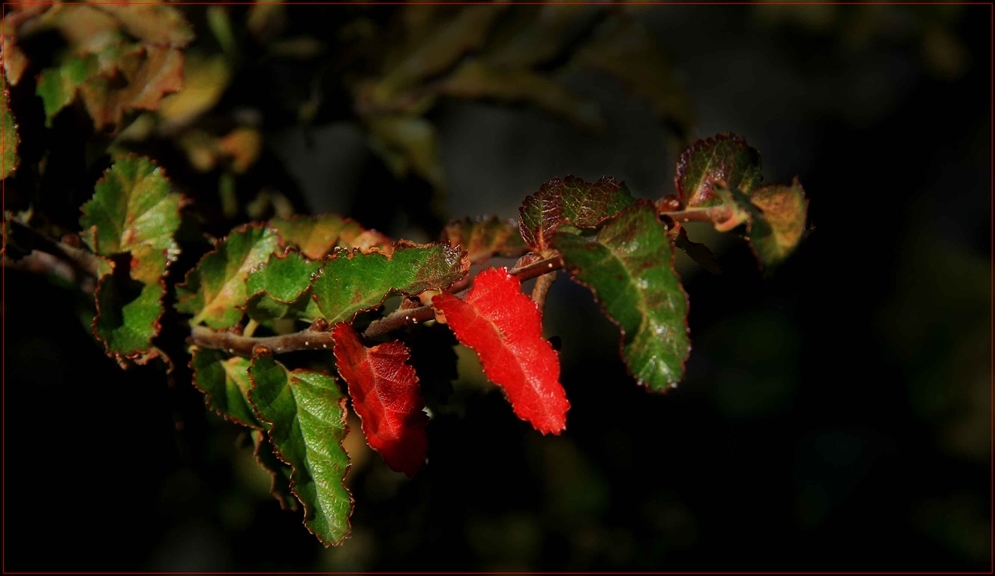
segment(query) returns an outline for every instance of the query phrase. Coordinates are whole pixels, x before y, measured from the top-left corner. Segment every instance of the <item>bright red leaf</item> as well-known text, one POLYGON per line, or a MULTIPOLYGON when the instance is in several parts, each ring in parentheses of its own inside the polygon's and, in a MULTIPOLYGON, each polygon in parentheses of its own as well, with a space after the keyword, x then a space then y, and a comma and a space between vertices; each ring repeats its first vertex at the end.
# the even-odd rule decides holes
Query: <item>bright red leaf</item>
POLYGON ((522 292, 519 279, 503 268, 490 268, 477 275, 472 288, 465 301, 445 292, 434 297, 432 306, 445 314, 446 320, 461 343, 477 352, 488 378, 503 388, 516 414, 533 425, 539 432, 559 434, 565 428, 566 413, 570 406, 560 381, 558 356, 549 342, 542 337, 541 314, 536 304, 522 292))
POLYGON ((415 370, 407 364, 409 353, 405 345, 399 341, 388 342, 369 348, 364 347, 354 330, 346 323, 339 323, 333 331, 334 351, 339 373, 346 381, 355 411, 361 420, 364 433, 370 446, 380 453, 390 468, 411 476, 424 464, 427 447, 426 426, 429 418, 423 411, 424 404, 415 370))

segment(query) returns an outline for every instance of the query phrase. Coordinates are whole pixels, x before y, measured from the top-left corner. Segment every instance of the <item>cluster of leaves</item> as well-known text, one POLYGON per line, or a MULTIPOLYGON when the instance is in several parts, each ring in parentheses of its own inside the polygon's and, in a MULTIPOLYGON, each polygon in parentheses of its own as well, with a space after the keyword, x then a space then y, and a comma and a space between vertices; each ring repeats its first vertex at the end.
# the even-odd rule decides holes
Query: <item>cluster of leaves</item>
MULTIPOLYGON (((744 230, 762 266, 769 271, 792 252, 806 231, 807 201, 800 184, 762 186, 759 154, 738 137, 722 134, 689 146, 677 164, 676 195, 654 201, 634 197, 625 185, 607 177, 591 183, 572 176, 551 180, 523 201, 518 222, 492 218, 452 220, 437 242, 422 244, 392 239, 337 215, 299 216, 284 214, 238 226, 214 243, 177 285, 167 281, 178 256, 182 208, 199 200, 177 193, 161 167, 150 158, 112 149, 115 160, 98 181, 74 232, 58 243, 29 228, 30 215, 5 213, 4 264, 38 249, 72 261, 94 280, 92 334, 124 369, 157 358, 171 369, 174 361, 156 344, 168 301, 175 312, 189 316, 189 365, 208 406, 226 419, 251 429, 258 462, 273 474, 273 493, 287 509, 302 504, 306 526, 326 545, 342 542, 349 532, 352 498, 344 483, 350 461, 343 447, 348 404, 360 419, 366 440, 392 469, 413 475, 425 464, 428 447, 426 402, 410 343, 424 323, 447 324, 458 342, 476 352, 488 378, 503 390, 516 415, 544 434, 562 433, 570 405, 560 378, 558 353, 542 335, 542 303, 557 269, 590 290, 620 331, 620 353, 635 381, 653 391, 666 391, 679 383, 690 348, 687 324, 688 300, 673 265, 677 248, 708 265, 710 252, 688 238, 683 221, 709 221, 720 231, 744 230), (298 350, 313 350, 326 362, 299 366, 276 355, 298 350), (520 258, 515 268, 488 267, 470 278, 471 264, 484 265, 495 256, 520 258), (522 292, 521 281, 539 277, 531 298, 522 292)), ((586 10, 490 5, 399 10, 403 42, 372 50, 390 27, 355 27, 355 42, 369 58, 342 71, 373 146, 399 176, 410 169, 441 189, 432 129, 421 116, 442 96, 527 101, 584 122, 594 122, 590 108, 546 73, 583 63, 616 74, 653 102, 661 118, 686 123, 687 110, 666 84, 644 82, 658 62, 626 59, 627 51, 643 53, 647 37, 621 12, 592 19, 586 10)), ((196 166, 245 172, 259 154, 259 134, 242 126, 221 137, 202 131, 190 122, 215 104, 226 81, 217 60, 182 53, 194 32, 178 9, 167 5, 30 4, 4 18, 4 81, 0 115, 3 179, 17 168, 18 133, 8 106, 7 82, 16 86, 30 66, 18 39, 55 29, 68 44, 37 75, 36 89, 48 123, 71 103, 80 102, 97 130, 117 131, 136 109, 155 113, 155 130, 173 133, 196 166)), ((250 34, 271 42, 281 6, 258 2, 247 14, 250 34)), ((229 60, 239 51, 224 7, 211 7, 206 18, 229 60)), ((141 120, 134 120, 121 135, 142 131, 141 120)))
MULTIPOLYGON (((541 307, 521 291, 521 276, 528 269, 530 278, 563 267, 573 280, 589 288, 621 331, 620 353, 636 381, 656 392, 677 386, 690 348, 687 327, 688 300, 673 266, 675 249, 687 235, 675 219, 704 214, 722 231, 742 224, 762 264, 775 265, 794 249, 804 232, 807 206, 801 186, 760 186, 759 154, 734 135, 720 135, 691 146, 680 159, 675 180, 678 194, 655 203, 634 197, 625 185, 607 177, 591 184, 573 176, 551 180, 523 202, 518 223, 491 218, 453 221, 438 242, 423 244, 395 241, 335 215, 277 218, 236 228, 203 257, 176 288, 175 311, 191 315, 191 364, 195 384, 206 396, 207 405, 227 419, 254 430, 258 460, 273 473, 275 494, 290 508, 293 494, 303 504, 306 526, 327 545, 347 536, 352 502, 343 482, 350 464, 341 443, 346 433, 347 397, 360 418, 367 441, 393 469, 414 475, 425 461, 427 447, 425 403, 407 345, 401 339, 384 340, 373 325, 403 317, 402 325, 418 323, 417 310, 431 310, 429 318, 449 326, 459 342, 477 352, 487 377, 504 391, 516 415, 543 433, 562 433, 570 405, 560 380, 558 354, 542 335, 541 307), (333 351, 335 371, 290 367, 273 357, 289 350, 333 351), (469 290, 452 292, 469 282, 470 264, 483 264, 495 256, 521 256, 517 269, 488 267, 474 277, 469 290), (361 313, 379 314, 391 294, 403 295, 401 306, 360 333, 361 313), (337 379, 345 380, 348 395, 339 390, 337 379)), ((123 366, 163 355, 152 343, 158 334, 167 269, 178 253, 174 238, 185 199, 173 192, 161 169, 147 159, 128 156, 117 161, 97 184, 93 198, 83 206, 81 239, 99 265, 93 333, 123 366)))
POLYGON ((6 81, 12 85, 31 83, 43 102, 46 124, 65 111, 90 117, 96 136, 107 139, 112 153, 133 152, 141 155, 164 147, 187 161, 183 168, 204 177, 192 194, 210 221, 235 222, 295 213, 302 204, 292 186, 277 176, 253 174, 254 167, 267 157, 261 134, 263 108, 268 131, 295 124, 307 127, 346 119, 365 133, 368 148, 397 179, 428 183, 432 197, 407 208, 418 213, 415 224, 433 232, 444 222, 446 178, 439 156, 436 129, 428 114, 447 98, 532 106, 594 131, 604 124, 598 105, 568 86, 576 70, 589 70, 612 77, 649 104, 657 117, 684 139, 692 121, 690 101, 650 34, 624 8, 607 6, 409 5, 388 9, 367 5, 342 8, 335 17, 336 29, 311 30, 305 18, 289 18, 292 8, 281 3, 260 1, 247 6, 211 6, 204 8, 164 4, 47 3, 18 5, 3 20, 6 81), (277 73, 290 75, 292 82, 270 86, 271 102, 259 92, 231 90, 277 73), (60 47, 51 58, 30 42, 55 37, 60 47), (194 43, 194 31, 211 32, 194 43))

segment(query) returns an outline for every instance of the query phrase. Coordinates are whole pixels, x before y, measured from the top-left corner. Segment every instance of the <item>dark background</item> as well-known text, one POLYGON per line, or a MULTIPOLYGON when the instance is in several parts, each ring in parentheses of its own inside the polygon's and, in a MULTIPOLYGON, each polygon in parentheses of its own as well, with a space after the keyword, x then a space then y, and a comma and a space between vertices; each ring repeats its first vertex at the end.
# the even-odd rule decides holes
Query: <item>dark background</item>
MULTIPOLYGON (((515 417, 499 391, 482 381, 472 358, 462 357, 454 401, 429 424, 429 465, 412 480, 388 470, 377 454, 355 447, 349 483, 356 500, 352 538, 339 548, 323 549, 294 513, 282 512, 234 427, 205 411, 202 396, 182 377, 170 387, 161 371, 140 367, 124 372, 102 354, 74 314, 72 293, 41 278, 7 270, 4 301, 4 563, 6 570, 952 570, 989 570, 991 549, 990 6, 952 6, 941 20, 930 6, 720 6, 632 7, 670 55, 695 108, 697 138, 728 130, 741 135, 763 155, 765 181, 786 182, 797 174, 809 195, 812 235, 776 274, 764 281, 744 243, 691 227, 691 238, 708 240, 719 256, 723 274, 714 277, 689 261, 678 263, 690 300, 691 357, 680 388, 657 396, 633 384, 617 355, 617 334, 584 290, 562 278, 553 286, 546 314, 546 333, 561 336, 562 380, 572 405, 565 434, 544 438, 515 417)), ((676 158, 648 107, 602 76, 572 77, 575 89, 601 103, 607 130, 595 135, 529 108, 453 101, 432 111, 450 187, 451 215, 495 214, 513 218, 520 200, 550 178, 570 173, 589 179, 616 175, 641 197, 669 193, 676 158)), ((266 135, 266 144, 315 211, 338 211, 400 238, 418 235, 402 209, 389 220, 368 190, 385 182, 353 125, 339 121, 315 129, 312 149, 297 128, 266 135)), ((290 21, 321 21, 309 8, 296 7, 290 21)))

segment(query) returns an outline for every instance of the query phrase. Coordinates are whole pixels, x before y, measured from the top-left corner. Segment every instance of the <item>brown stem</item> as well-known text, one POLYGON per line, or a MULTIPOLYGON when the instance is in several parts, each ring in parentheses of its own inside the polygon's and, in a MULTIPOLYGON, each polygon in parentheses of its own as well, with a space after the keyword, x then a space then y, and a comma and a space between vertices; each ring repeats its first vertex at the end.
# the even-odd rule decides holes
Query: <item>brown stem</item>
POLYGON ((85 250, 49 239, 31 228, 15 220, 10 220, 4 224, 10 228, 9 234, 21 240, 23 244, 17 247, 32 251, 18 262, 4 257, 4 265, 16 268, 21 268, 36 272, 44 272, 57 275, 79 284, 85 289, 90 282, 85 282, 84 277, 94 281, 101 276, 101 269, 107 264, 100 257, 85 250), (66 265, 73 274, 67 274, 66 265))
POLYGON ((532 299, 538 306, 540 310, 544 309, 546 298, 551 287, 557 276, 557 272, 554 271, 546 275, 540 276, 537 280, 532 292, 532 299))
POLYGON ((658 212, 659 215, 668 217, 676 222, 684 223, 693 221, 698 222, 703 222, 716 223, 724 221, 731 217, 732 213, 726 206, 716 206, 709 208, 667 212, 667 211, 658 212))
MULTIPOLYGON (((248 337, 229 332, 217 331, 198 326, 192 328, 188 342, 205 348, 220 349, 245 357, 270 353, 277 354, 291 351, 331 349, 333 345, 331 332, 313 328, 290 334, 266 337, 248 337)), ((363 336, 369 338, 375 338, 409 325, 430 320, 435 317, 434 309, 430 306, 422 306, 417 308, 399 309, 384 318, 374 322, 364 331, 363 336)), ((508 272, 524 281, 555 271, 563 267, 563 261, 558 255, 529 265, 512 269, 508 272)), ((454 295, 459 298, 465 298, 469 290, 462 290, 454 295)))

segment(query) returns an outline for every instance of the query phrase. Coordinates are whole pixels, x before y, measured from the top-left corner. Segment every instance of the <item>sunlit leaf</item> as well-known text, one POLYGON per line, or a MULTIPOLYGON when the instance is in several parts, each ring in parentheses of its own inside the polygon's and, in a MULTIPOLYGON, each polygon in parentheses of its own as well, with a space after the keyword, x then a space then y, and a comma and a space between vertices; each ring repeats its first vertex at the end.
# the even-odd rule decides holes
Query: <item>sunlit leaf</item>
POLYGON ((471 219, 467 218, 451 221, 445 228, 441 238, 454 247, 458 246, 467 252, 467 257, 471 263, 482 263, 494 256, 511 257, 518 257, 526 253, 528 249, 521 237, 518 224, 515 220, 502 220, 496 217, 471 219))
POLYGON ((63 108, 69 105, 75 100, 78 89, 88 80, 98 72, 98 62, 95 56, 87 57, 71 57, 62 62, 58 67, 45 69, 39 76, 36 91, 42 101, 46 117, 46 125, 50 126, 52 118, 63 108))
POLYGON ((179 255, 179 248, 173 236, 180 226, 180 209, 184 202, 181 195, 173 193, 162 169, 146 158, 127 156, 118 160, 96 184, 93 198, 83 205, 80 221, 83 241, 96 253, 105 257, 130 252, 130 264, 127 277, 117 274, 107 274, 100 278, 95 295, 98 309, 93 331, 105 343, 108 352, 117 358, 123 357, 136 358, 149 350, 152 338, 157 335, 160 328, 158 321, 163 311, 161 299, 165 292, 164 276, 168 266, 179 255))
POLYGON ((341 543, 350 533, 349 519, 353 505, 352 498, 344 483, 349 467, 349 458, 341 444, 347 433, 346 416, 346 399, 333 378, 325 374, 306 370, 289 370, 268 356, 253 358, 249 373, 252 384, 250 400, 259 419, 271 425, 269 435, 278 457, 292 467, 291 489, 304 506, 305 525, 326 546, 341 543))
POLYGON ((252 268, 267 261, 272 253, 278 249, 278 238, 276 233, 262 225, 246 225, 233 231, 224 239, 216 242, 214 250, 202 257, 196 267, 188 272, 184 282, 177 286, 177 311, 194 315, 190 324, 203 323, 214 329, 226 328, 235 325, 243 314, 237 307, 244 306, 249 296, 246 281, 252 268))
POLYGON ((249 317, 257 321, 266 321, 285 318, 295 318, 309 321, 321 315, 311 296, 310 287, 312 276, 318 272, 322 261, 309 259, 296 250, 288 248, 284 253, 276 252, 272 253, 266 263, 253 269, 247 278, 246 287, 249 299, 245 307, 249 317))
POLYGON ((618 183, 612 178, 604 177, 592 184, 573 176, 551 180, 542 185, 539 191, 525 199, 520 209, 521 218, 520 229, 525 242, 536 252, 542 252, 548 248, 550 235, 561 225, 568 224, 577 228, 593 228, 635 201, 626 186, 618 183))
POLYGON ((392 250, 391 239, 373 230, 366 230, 357 222, 332 214, 316 216, 295 215, 289 218, 273 218, 268 225, 279 233, 281 247, 292 246, 299 248, 304 255, 312 259, 321 259, 332 252, 335 247, 364 249, 377 248, 386 254, 392 250))
POLYGON ((359 251, 337 251, 326 258, 319 273, 312 284, 315 301, 324 318, 330 324, 351 320, 358 312, 379 306, 390 293, 399 292, 408 295, 414 295, 427 290, 444 290, 467 275, 469 263, 460 249, 440 244, 418 245, 399 242, 390 257, 376 251, 367 253, 359 251))
POLYGON ((334 350, 339 375, 346 381, 354 410, 361 420, 363 431, 369 445, 379 453, 391 469, 412 475, 424 465, 427 449, 426 427, 429 417, 423 412, 424 404, 415 370, 408 364, 409 352, 403 342, 391 341, 368 348, 364 347, 355 331, 345 322, 336 325, 333 332, 334 350))
POLYGON ((752 249, 765 270, 770 270, 785 260, 797 246, 805 234, 808 202, 801 185, 796 178, 790 186, 780 185, 769 185, 758 189, 748 198, 760 212, 755 211, 749 226, 749 237, 752 249))
POLYGON ((517 416, 531 423, 539 432, 558 434, 566 428, 566 413, 570 406, 559 380, 559 358, 549 342, 542 337, 541 314, 536 304, 521 291, 520 281, 502 268, 490 268, 477 275, 465 301, 445 292, 433 297, 432 305, 444 314, 447 322, 460 342, 477 353, 487 377, 504 390, 517 416))
POLYGON ((568 271, 574 280, 590 288, 608 315, 619 327, 622 333, 621 352, 630 372, 639 383, 657 392, 675 386, 683 378, 684 363, 690 351, 687 324, 687 298, 673 265, 674 256, 672 244, 665 227, 658 219, 653 204, 644 200, 627 208, 605 223, 593 240, 567 233, 556 233, 553 238, 554 247, 562 254, 568 271))

